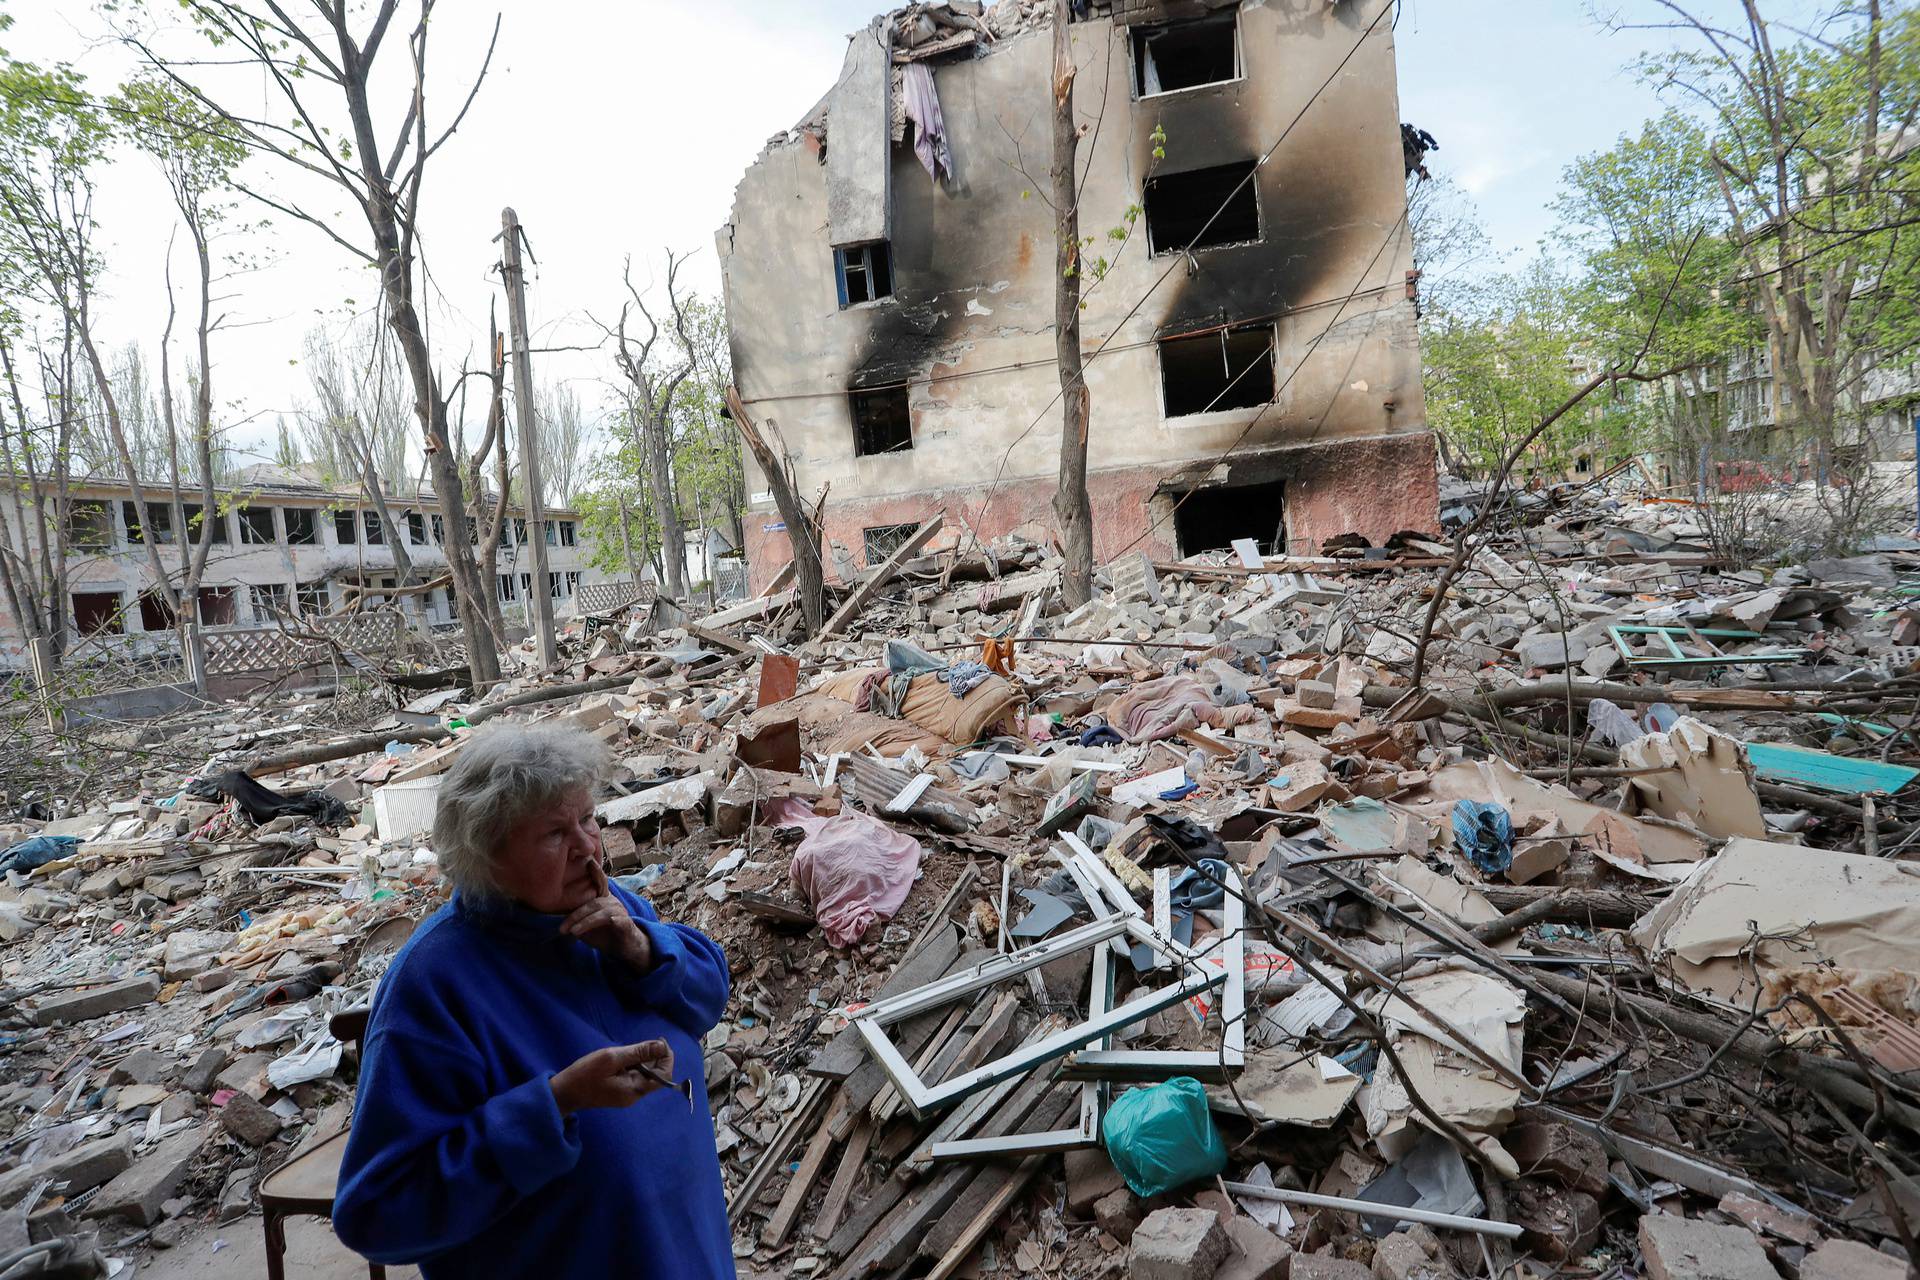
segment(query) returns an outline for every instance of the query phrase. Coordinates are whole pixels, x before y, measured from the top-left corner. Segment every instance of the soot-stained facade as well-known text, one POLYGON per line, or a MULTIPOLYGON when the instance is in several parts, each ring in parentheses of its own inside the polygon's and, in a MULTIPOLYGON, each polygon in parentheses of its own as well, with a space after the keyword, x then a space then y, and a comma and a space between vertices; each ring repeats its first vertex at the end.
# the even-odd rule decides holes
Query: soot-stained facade
MULTIPOLYGON (((1253 536, 1271 551, 1316 552, 1322 538, 1355 530, 1373 539, 1437 523, 1433 442, 1425 422, 1389 0, 1118 1, 1072 23, 1083 233, 1111 267, 1087 278, 1081 331, 1091 403, 1090 472, 1098 560, 1133 550, 1183 555, 1253 536)), ((1029 522, 1049 526, 1062 423, 1054 354, 1053 216, 1049 203, 1051 33, 945 35, 906 49, 897 18, 856 35, 839 84, 801 125, 774 139, 738 185, 731 221, 718 233, 737 385, 749 411, 789 452, 804 497, 827 487, 826 534, 864 564, 891 544, 889 531, 944 513, 947 529, 990 538, 1029 522), (912 121, 927 117, 924 71, 930 71, 945 143, 938 180, 887 116, 904 92, 912 121)), ((791 549, 750 457, 748 549, 756 589, 780 570, 791 549)))

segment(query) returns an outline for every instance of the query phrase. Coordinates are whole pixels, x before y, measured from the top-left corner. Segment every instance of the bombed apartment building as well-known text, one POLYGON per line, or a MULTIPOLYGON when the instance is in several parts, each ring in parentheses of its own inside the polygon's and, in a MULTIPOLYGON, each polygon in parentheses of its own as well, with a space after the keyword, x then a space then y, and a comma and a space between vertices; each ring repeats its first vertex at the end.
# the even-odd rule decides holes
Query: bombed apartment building
MULTIPOLYGON (((1415 295, 1390 0, 1080 0, 1071 29, 1079 142, 1081 235, 1092 238, 1082 319, 1091 407, 1090 472, 1098 556, 1189 554, 1250 536, 1269 551, 1316 551, 1324 538, 1353 531, 1374 540, 1436 523, 1435 463, 1422 398, 1415 295)), ((905 531, 937 512, 986 540, 1029 522, 1050 526, 1061 426, 1054 341, 1054 234, 1049 192, 1052 37, 1043 0, 1003 0, 980 16, 958 1, 895 12, 852 37, 840 80, 803 122, 772 140, 738 185, 731 220, 718 234, 736 381, 751 416, 788 450, 804 498, 826 491, 825 535, 859 563, 883 557, 905 531)), ((756 589, 791 557, 783 527, 750 457, 748 547, 756 589)))

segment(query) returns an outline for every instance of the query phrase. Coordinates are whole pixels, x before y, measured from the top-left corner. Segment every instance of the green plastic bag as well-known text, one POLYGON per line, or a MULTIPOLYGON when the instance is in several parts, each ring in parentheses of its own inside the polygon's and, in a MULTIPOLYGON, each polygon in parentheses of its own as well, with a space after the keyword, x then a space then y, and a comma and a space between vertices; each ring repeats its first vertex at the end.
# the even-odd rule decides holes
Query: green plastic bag
POLYGON ((1147 1198, 1217 1174, 1227 1166, 1227 1152, 1211 1117, 1204 1088, 1195 1078, 1179 1077, 1154 1086, 1126 1091, 1109 1106, 1103 1122, 1102 1135, 1108 1155, 1134 1195, 1147 1198))

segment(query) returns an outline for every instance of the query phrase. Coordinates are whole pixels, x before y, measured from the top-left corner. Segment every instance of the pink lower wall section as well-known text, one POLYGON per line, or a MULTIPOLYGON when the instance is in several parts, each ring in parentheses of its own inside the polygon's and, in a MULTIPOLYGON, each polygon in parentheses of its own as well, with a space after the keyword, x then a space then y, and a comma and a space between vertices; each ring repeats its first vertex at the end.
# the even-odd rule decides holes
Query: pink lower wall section
MULTIPOLYGON (((1282 479, 1290 552, 1317 555, 1322 540, 1338 534, 1358 532, 1377 544, 1401 529, 1437 531, 1437 486, 1432 435, 1425 432, 1271 451, 1241 463, 1232 481, 1237 484, 1282 479)), ((863 531, 871 527, 921 522, 939 513, 946 524, 931 548, 948 547, 966 538, 969 526, 986 541, 1027 525, 1035 537, 1052 536, 1051 479, 933 489, 895 497, 830 502, 825 514, 827 537, 849 549, 857 563, 865 564, 863 531)), ((1159 560, 1178 556, 1170 497, 1154 495, 1169 473, 1165 468, 1131 468, 1092 473, 1088 484, 1095 518, 1095 563, 1103 563, 1138 549, 1159 560)), ((792 556, 778 512, 749 512, 745 522, 751 593, 760 594, 792 556)), ((1230 499, 1232 488, 1205 489, 1193 501, 1230 499)))

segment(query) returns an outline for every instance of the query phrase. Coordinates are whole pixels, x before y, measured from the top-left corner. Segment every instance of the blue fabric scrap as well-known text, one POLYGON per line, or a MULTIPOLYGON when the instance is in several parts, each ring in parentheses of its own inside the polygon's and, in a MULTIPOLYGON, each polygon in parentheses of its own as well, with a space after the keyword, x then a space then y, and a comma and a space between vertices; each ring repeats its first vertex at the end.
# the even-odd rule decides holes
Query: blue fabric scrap
POLYGON ((9 847, 0 857, 0 872, 15 871, 26 873, 46 864, 70 855, 76 851, 81 839, 72 835, 42 836, 33 837, 9 847))
POLYGON ((1452 816, 1452 824, 1457 843, 1480 871, 1491 874, 1505 871, 1512 863, 1512 824, 1508 812, 1499 805, 1467 799, 1456 801, 1452 816))

